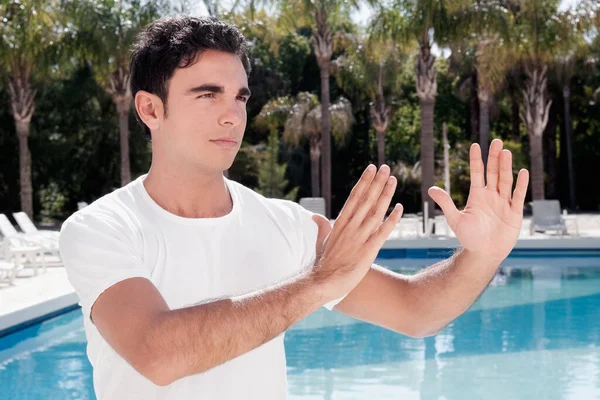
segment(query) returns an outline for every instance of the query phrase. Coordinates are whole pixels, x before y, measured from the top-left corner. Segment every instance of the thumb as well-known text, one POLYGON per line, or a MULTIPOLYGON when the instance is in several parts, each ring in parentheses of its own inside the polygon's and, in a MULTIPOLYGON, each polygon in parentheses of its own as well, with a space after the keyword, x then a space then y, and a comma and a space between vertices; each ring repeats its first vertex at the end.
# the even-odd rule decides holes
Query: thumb
POLYGON ((324 243, 332 229, 331 221, 323 216, 319 214, 314 214, 311 219, 316 223, 318 228, 318 232, 316 244, 316 251, 317 257, 321 255, 324 249, 324 243))
POLYGON ((457 221, 459 216, 459 212, 451 198, 449 194, 444 190, 436 186, 432 186, 428 190, 429 195, 433 200, 442 210, 450 227, 453 228, 457 221))

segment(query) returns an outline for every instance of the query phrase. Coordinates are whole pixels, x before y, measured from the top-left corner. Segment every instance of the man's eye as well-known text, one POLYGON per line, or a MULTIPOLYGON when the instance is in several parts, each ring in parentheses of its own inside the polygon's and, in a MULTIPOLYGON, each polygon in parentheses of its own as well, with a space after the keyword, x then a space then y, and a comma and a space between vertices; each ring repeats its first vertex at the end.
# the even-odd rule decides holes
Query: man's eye
POLYGON ((237 96, 237 99, 241 101, 246 102, 248 101, 248 98, 244 96, 237 96))
POLYGON ((203 94, 199 96, 197 97, 199 98, 212 98, 214 97, 214 93, 205 93, 207 94, 203 94))

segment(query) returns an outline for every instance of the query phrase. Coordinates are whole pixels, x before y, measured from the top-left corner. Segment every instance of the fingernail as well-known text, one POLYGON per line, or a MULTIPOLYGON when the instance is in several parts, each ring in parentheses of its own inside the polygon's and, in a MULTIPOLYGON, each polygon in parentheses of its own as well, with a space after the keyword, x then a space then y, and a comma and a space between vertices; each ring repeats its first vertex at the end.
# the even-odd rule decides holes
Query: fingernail
POLYGON ((375 166, 372 164, 370 164, 367 168, 367 170, 371 172, 375 170, 375 166))

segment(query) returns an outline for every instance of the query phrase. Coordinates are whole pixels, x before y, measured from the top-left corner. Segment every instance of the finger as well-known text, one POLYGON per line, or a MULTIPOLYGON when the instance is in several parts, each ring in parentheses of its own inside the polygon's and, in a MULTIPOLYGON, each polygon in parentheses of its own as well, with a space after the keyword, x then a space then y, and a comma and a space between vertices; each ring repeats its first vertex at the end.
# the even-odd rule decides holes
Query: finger
POLYGON ((361 226, 367 214, 372 208, 380 197, 381 193, 389 178, 390 170, 389 166, 384 164, 380 167, 379 171, 364 195, 356 209, 349 223, 357 227, 361 226))
POLYGON ((389 206, 397 186, 397 180, 394 176, 390 176, 376 203, 363 223, 364 230, 366 237, 369 237, 381 223, 389 206))
POLYGON ((499 173, 500 155, 502 151, 503 144, 501 140, 495 139, 491 142, 490 146, 487 164, 486 187, 491 190, 497 190, 497 188, 499 177, 499 173))
POLYGON ((470 168, 471 188, 484 188, 484 168, 480 148, 478 144, 475 143, 471 145, 470 152, 470 168))
POLYGON ((403 206, 398 203, 394 208, 392 212, 388 217, 371 236, 367 241, 367 247, 371 247, 377 252, 392 232, 401 218, 403 211, 403 206))
POLYGON ((312 220, 317 224, 318 231, 317 240, 323 241, 330 232, 332 230, 332 226, 330 221, 325 217, 319 214, 315 214, 312 216, 312 220))
POLYGON ((312 219, 317 225, 318 231, 316 243, 316 254, 319 259, 323 251, 324 247, 324 243, 332 228, 331 222, 326 218, 318 214, 313 214, 312 219))
POLYGON ((449 194, 444 190, 438 187, 432 186, 428 191, 429 196, 434 200, 434 202, 440 206, 448 223, 451 228, 455 227, 459 217, 460 217, 460 212, 456 207, 449 194))
POLYGON ((340 213, 335 223, 335 226, 342 230, 351 218, 357 205, 360 201, 364 194, 371 184, 372 180, 375 178, 377 169, 372 163, 365 170, 356 184, 351 191, 349 196, 340 213))
POLYGON ((513 211, 519 214, 522 214, 526 195, 527 193, 527 188, 529 180, 529 172, 525 169, 521 169, 518 174, 516 185, 513 195, 511 203, 511 207, 513 211))
POLYGON ((498 191, 501 197, 506 200, 510 201, 512 187, 513 183, 512 164, 512 153, 508 150, 504 149, 506 150, 502 150, 500 157, 500 169, 498 187, 498 191))

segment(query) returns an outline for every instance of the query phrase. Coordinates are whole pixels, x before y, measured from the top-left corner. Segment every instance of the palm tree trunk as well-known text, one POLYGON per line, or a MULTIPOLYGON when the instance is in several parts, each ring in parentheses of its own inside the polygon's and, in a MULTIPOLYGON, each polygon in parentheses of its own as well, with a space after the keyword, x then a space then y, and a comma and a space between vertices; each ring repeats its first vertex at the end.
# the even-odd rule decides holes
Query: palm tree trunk
POLYGON ((325 200, 326 206, 326 215, 329 219, 331 216, 331 144, 330 121, 330 100, 329 77, 329 65, 325 67, 320 67, 321 83, 321 108, 322 112, 321 125, 322 172, 322 178, 321 182, 322 190, 322 194, 325 200))
POLYGON ((511 94, 511 105, 512 113, 511 117, 512 121, 512 141, 520 141, 520 109, 518 97, 514 89, 511 94))
POLYGON ((532 190, 532 200, 541 200, 545 199, 544 180, 544 169, 543 156, 542 135, 529 135, 530 143, 531 174, 532 184, 531 183, 532 190))
POLYGON ((28 139, 30 131, 30 121, 16 121, 16 129, 19 145, 19 163, 20 185, 20 198, 21 210, 27 214, 31 218, 33 218, 32 180, 31 175, 31 157, 28 145, 28 139))
POLYGON ((545 197, 552 199, 558 199, 559 170, 557 152, 557 135, 558 113, 554 106, 550 109, 549 120, 542 137, 543 145, 543 151, 545 178, 545 197))
POLYGON ((131 101, 129 96, 120 96, 115 99, 115 105, 117 109, 119 123, 120 141, 121 169, 120 167, 121 185, 123 186, 127 185, 131 180, 129 144, 129 112, 131 101))
POLYGON ((552 101, 547 98, 547 79, 546 77, 547 67, 543 66, 534 69, 533 71, 527 71, 528 79, 525 86, 524 95, 524 105, 522 113, 522 120, 526 123, 530 144, 532 195, 533 200, 545 200, 544 183, 543 152, 543 132, 548 122, 549 112, 552 101))
POLYGON ((480 131, 479 126, 479 118, 480 109, 479 111, 478 89, 478 85, 477 70, 475 69, 472 75, 472 80, 470 98, 470 113, 471 135, 471 142, 475 143, 479 143, 479 135, 480 131))
POLYGON ((117 68, 111 73, 109 84, 106 90, 111 97, 116 107, 119 124, 120 140, 121 168, 120 174, 121 178, 121 185, 125 187, 131 180, 129 146, 129 111, 131 106, 132 98, 129 85, 129 74, 127 64, 123 59, 118 64, 117 68))
MULTIPOLYGON (((435 206, 433 201, 428 194, 428 189, 434 184, 434 114, 435 100, 437 92, 437 76, 435 66, 435 57, 431 53, 431 47, 427 39, 420 43, 420 52, 416 62, 416 84, 417 94, 420 100, 421 118, 421 152, 420 156, 422 176, 421 177, 421 202, 428 201, 428 216, 433 218, 435 206)), ((429 222, 424 220, 424 226, 429 222)))
POLYGON ((483 163, 484 161, 484 167, 487 168, 487 164, 489 149, 489 143, 490 121, 489 114, 490 106, 489 95, 480 88, 479 91, 479 110, 480 114, 479 125, 480 130, 479 137, 479 143, 481 148, 483 163))
POLYGON ((428 202, 428 213, 429 217, 434 217, 434 203, 428 194, 428 190, 434 183, 434 114, 435 100, 420 100, 421 116, 421 151, 420 155, 422 175, 421 180, 421 199, 428 202))
POLYGON ((320 144, 318 140, 311 140, 310 145, 311 172, 311 181, 312 197, 320 197, 320 187, 319 183, 320 173, 319 166, 320 168, 320 156, 321 158, 320 144))
POLYGON ((377 88, 375 98, 375 103, 371 110, 371 116, 376 133, 378 160, 378 166, 381 167, 385 162, 385 137, 387 128, 389 124, 391 113, 391 107, 386 107, 383 89, 383 66, 379 65, 378 69, 377 88))
POLYGON ((384 131, 376 131, 377 144, 378 158, 378 166, 381 167, 385 162, 385 142, 386 136, 385 138, 386 132, 384 131))
POLYGON ((569 86, 563 87, 564 110, 565 132, 565 138, 567 158, 569 185, 569 206, 571 210, 576 209, 575 188, 575 184, 572 149, 572 124, 570 108, 570 90, 569 86))
POLYGON ((321 87, 321 128, 322 174, 321 182, 322 192, 326 205, 326 217, 331 218, 331 156, 330 107, 329 71, 333 49, 333 34, 329 27, 328 15, 328 11, 323 4, 319 3, 314 15, 317 29, 313 34, 312 39, 313 48, 317 59, 320 71, 321 87))
POLYGON ((450 180, 450 174, 449 151, 449 147, 447 131, 447 123, 444 121, 442 129, 443 146, 444 160, 444 188, 447 193, 451 195, 450 180))
POLYGON ((19 158, 20 192, 21 210, 27 214, 30 218, 33 218, 33 208, 31 168, 31 157, 28 145, 28 140, 30 132, 30 124, 35 108, 34 100, 36 91, 31 88, 30 80, 31 72, 31 66, 22 60, 18 60, 13 67, 13 72, 9 77, 8 88, 11 104, 11 109, 15 123, 16 132, 19 144, 19 158))

